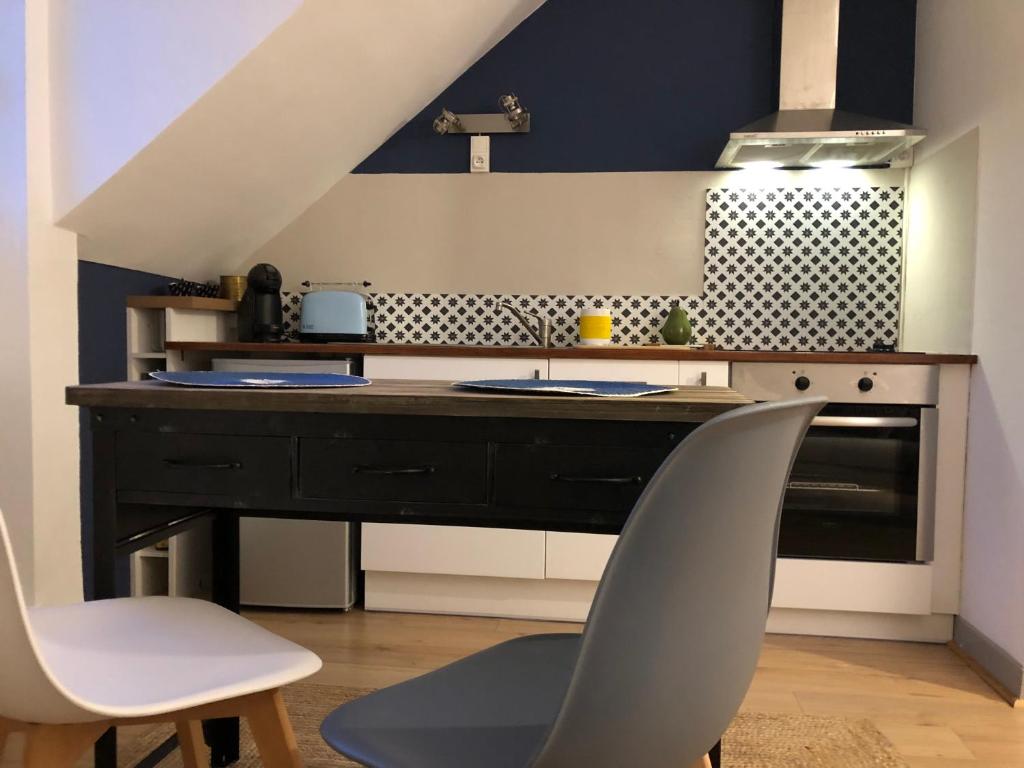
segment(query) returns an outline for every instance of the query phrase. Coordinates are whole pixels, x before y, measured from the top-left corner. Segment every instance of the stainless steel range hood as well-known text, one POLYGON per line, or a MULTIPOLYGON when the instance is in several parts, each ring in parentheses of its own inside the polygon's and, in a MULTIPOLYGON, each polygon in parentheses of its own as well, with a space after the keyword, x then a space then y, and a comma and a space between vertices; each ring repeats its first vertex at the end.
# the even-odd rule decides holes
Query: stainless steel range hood
POLYGON ((783 167, 787 168, 909 165, 912 159, 911 147, 926 136, 925 131, 902 123, 835 110, 839 17, 839 0, 784 0, 779 110, 732 133, 716 165, 721 168, 783 167))

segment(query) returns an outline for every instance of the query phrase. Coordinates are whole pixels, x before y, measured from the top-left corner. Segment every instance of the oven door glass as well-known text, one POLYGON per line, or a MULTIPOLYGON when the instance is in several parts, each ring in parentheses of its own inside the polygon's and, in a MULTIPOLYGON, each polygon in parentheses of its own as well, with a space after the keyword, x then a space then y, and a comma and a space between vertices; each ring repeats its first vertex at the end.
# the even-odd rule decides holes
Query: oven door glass
POLYGON ((919 407, 887 406, 831 405, 826 407, 813 423, 795 461, 785 496, 779 540, 779 555, 791 557, 891 561, 913 561, 917 558, 918 486, 921 433, 919 407))

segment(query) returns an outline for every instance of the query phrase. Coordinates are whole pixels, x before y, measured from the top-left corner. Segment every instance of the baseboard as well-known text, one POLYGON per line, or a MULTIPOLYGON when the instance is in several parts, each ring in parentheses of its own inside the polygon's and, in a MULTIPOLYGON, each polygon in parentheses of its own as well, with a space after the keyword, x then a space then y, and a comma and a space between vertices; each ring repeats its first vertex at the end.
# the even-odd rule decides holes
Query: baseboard
POLYGON ((766 629, 770 633, 921 642, 936 643, 946 643, 952 638, 953 626, 953 616, 940 614, 923 615, 886 614, 882 613, 771 608, 766 629))
POLYGON ((950 648, 998 694, 1014 707, 1024 707, 1024 666, 1006 651, 969 622, 958 616, 955 621, 953 638, 949 644, 950 648))
POLYGON ((370 610, 483 616, 577 622, 585 621, 597 586, 597 581, 472 577, 435 574, 412 574, 378 571, 365 571, 365 609, 370 610))

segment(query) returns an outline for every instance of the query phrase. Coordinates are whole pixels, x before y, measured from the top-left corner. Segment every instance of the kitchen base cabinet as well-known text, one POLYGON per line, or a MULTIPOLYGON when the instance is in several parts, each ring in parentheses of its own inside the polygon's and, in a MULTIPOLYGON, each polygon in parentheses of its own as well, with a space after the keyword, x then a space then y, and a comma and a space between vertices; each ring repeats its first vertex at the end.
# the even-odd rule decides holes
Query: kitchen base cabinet
POLYGON ((606 565, 619 536, 607 534, 590 534, 547 531, 546 536, 545 573, 546 579, 576 580, 597 582, 601 579, 606 565))
POLYGON ((401 379, 455 381, 490 378, 517 379, 547 379, 549 360, 542 358, 501 358, 364 355, 363 375, 371 379, 401 379))
MULTIPOLYGON (((525 584, 544 579, 545 561, 545 535, 543 531, 443 526, 368 524, 361 526, 361 566, 365 571, 365 607, 370 610, 386 610, 507 615, 516 600, 506 605, 496 592, 489 599, 481 584, 507 583, 525 584), (459 598, 459 591, 448 591, 454 583, 473 597, 459 598), (475 590, 465 587, 480 581, 475 590)), ((364 359, 364 375, 371 379, 413 379, 455 381, 469 379, 499 378, 546 379, 548 375, 548 359, 508 359, 447 357, 366 355, 364 359)), ((458 463, 464 472, 468 462, 464 458, 458 463)), ((462 446, 463 452, 474 446, 462 446)))
POLYGON ((695 362, 656 360, 615 360, 554 358, 550 360, 549 373, 551 379, 575 379, 609 381, 625 381, 677 386, 729 386, 730 363, 722 361, 695 362))
POLYGON ((367 571, 468 576, 502 577, 520 579, 543 579, 545 575, 545 532, 529 530, 406 524, 364 523, 362 527, 362 567, 367 571))
MULTIPOLYGON (((394 527, 365 525, 363 544, 367 609, 583 621, 617 539, 614 535, 555 532, 529 532, 495 529, 432 529, 426 526, 394 527)), ((945 642, 952 637, 952 617, 958 606, 961 512, 969 366, 941 366, 937 461, 939 468, 935 520, 935 557, 927 563, 782 558, 778 562, 769 630, 775 632, 933 642, 945 642)), ((647 457, 643 449, 609 445, 598 455, 580 456, 577 448, 555 442, 536 444, 503 444, 492 447, 488 471, 495 474, 495 491, 506 503, 526 509, 567 503, 570 495, 592 509, 625 509, 659 464, 660 448, 647 457), (605 487, 592 482, 596 479, 617 481, 605 487)), ((366 373, 369 377, 446 379, 505 377, 642 381, 654 384, 728 386, 732 377, 728 361, 612 360, 589 358, 520 359, 366 356, 366 373)), ((834 365, 821 374, 841 375, 834 365)))

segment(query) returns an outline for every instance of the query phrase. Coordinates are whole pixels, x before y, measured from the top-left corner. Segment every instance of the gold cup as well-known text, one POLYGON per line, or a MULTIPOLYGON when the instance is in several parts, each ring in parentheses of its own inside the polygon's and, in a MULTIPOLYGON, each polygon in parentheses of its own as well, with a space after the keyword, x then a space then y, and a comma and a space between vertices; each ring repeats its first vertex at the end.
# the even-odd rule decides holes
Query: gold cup
POLYGON ((221 298, 237 301, 241 301, 247 286, 247 276, 240 276, 227 275, 220 277, 220 294, 221 298))

